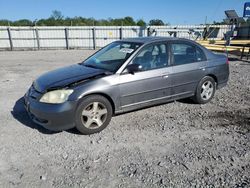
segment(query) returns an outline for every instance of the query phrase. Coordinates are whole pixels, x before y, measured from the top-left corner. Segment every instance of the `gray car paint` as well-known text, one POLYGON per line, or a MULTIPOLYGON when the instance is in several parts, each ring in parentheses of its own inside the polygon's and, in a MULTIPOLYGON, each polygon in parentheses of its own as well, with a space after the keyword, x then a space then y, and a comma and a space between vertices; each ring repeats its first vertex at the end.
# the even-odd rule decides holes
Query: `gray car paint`
POLYGON ((147 37, 143 38, 124 39, 121 41, 141 43, 142 44, 124 63, 114 74, 106 74, 101 70, 95 70, 91 68, 79 67, 84 65, 73 66, 53 71, 38 78, 34 83, 25 96, 25 106, 34 121, 48 129, 55 130, 64 130, 74 127, 75 110, 82 100, 87 96, 93 94, 97 94, 105 96, 111 103, 113 107, 114 114, 116 114, 149 106, 186 97, 193 96, 199 82, 204 76, 208 75, 213 77, 217 83, 217 89, 226 85, 229 75, 229 67, 227 63, 227 57, 224 55, 218 55, 213 53, 197 43, 186 39, 159 37, 147 37), (183 65, 173 66, 170 55, 166 67, 131 74, 126 71, 126 66, 131 63, 140 51, 148 45, 156 43, 164 43, 169 44, 176 41, 188 43, 199 47, 204 53, 207 59, 206 61, 187 64, 183 65), (39 99, 45 91, 61 88, 72 88, 74 91, 65 103, 56 105, 52 104, 40 103, 39 99), (48 123, 39 122, 39 118, 48 120, 48 123), (68 75, 68 70, 73 73, 68 75), (36 92, 37 87, 41 91, 36 92), (72 72, 75 68, 76 72, 72 72))
MULTIPOLYGON (((206 75, 213 75, 217 79, 219 84, 227 81, 229 73, 227 64, 226 63, 226 56, 217 55, 213 53, 197 43, 186 39, 156 37, 154 38, 146 39, 143 44, 121 67, 115 74, 95 80, 93 80, 78 87, 70 98, 70 100, 76 100, 90 94, 101 94, 109 98, 115 108, 114 111, 117 113, 132 110, 146 106, 186 97, 194 95, 198 82, 206 75), (138 72, 131 74, 124 72, 126 67, 138 53, 142 49, 149 44, 163 42, 167 44, 172 41, 186 42, 197 46, 203 51, 207 58, 207 60, 202 62, 198 62, 182 65, 174 66, 170 66, 153 70, 138 72)), ((142 42, 142 40, 135 38, 137 39, 125 39, 122 41, 137 42, 142 42)))

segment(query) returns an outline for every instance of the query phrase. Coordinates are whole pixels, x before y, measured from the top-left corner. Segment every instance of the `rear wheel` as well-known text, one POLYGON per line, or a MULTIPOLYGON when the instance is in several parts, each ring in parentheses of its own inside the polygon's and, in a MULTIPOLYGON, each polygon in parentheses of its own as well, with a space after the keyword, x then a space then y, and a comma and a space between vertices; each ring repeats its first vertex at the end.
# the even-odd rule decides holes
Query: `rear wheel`
POLYGON ((81 133, 86 134, 91 134, 99 132, 106 128, 110 121, 112 117, 112 107, 110 103, 105 97, 98 95, 93 95, 84 98, 78 107, 76 113, 76 127, 81 133))
POLYGON ((203 104, 208 103, 213 97, 215 93, 216 87, 216 86, 215 82, 213 78, 209 76, 206 76, 200 81, 197 87, 195 97, 194 95, 193 99, 196 103, 203 104))

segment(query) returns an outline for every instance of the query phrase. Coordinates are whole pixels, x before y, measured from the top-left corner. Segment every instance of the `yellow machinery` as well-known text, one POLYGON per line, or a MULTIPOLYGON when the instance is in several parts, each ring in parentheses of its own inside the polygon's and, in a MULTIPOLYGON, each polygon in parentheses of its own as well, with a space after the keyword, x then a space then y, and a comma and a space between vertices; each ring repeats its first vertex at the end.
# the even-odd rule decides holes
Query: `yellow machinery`
POLYGON ((197 40, 196 42, 200 43, 202 45, 208 49, 213 50, 211 51, 230 52, 240 52, 241 54, 241 58, 243 57, 244 53, 247 53, 247 57, 250 52, 250 40, 231 40, 230 43, 232 45, 228 46, 225 46, 226 42, 225 40, 197 40))

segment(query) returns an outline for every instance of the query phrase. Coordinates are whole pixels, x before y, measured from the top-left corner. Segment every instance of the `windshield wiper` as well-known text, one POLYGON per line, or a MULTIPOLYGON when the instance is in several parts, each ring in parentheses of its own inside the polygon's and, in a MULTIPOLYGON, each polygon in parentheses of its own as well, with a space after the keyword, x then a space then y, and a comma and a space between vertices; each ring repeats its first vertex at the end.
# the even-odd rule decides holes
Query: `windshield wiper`
POLYGON ((81 64, 84 66, 96 69, 100 69, 99 68, 93 65, 85 64, 81 64))
POLYGON ((97 69, 105 70, 106 71, 105 74, 112 74, 114 73, 109 70, 101 67, 97 67, 93 65, 87 64, 81 64, 84 66, 92 68, 97 69))

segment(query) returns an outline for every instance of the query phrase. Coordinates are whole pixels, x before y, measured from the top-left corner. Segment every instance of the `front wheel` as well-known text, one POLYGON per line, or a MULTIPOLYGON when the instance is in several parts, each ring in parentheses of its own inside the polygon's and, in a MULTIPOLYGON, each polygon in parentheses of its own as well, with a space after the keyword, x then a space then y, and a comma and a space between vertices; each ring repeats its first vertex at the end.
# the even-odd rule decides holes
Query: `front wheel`
POLYGON ((106 128, 110 121, 112 117, 112 107, 110 103, 105 97, 98 95, 91 95, 93 96, 89 96, 85 97, 79 105, 76 111, 76 127, 81 133, 86 134, 91 134, 99 132, 106 128))
POLYGON ((194 95, 193 99, 196 103, 203 104, 208 103, 213 97, 215 93, 216 87, 216 86, 215 82, 213 78, 209 76, 205 76, 199 83, 196 90, 195 97, 194 95))

